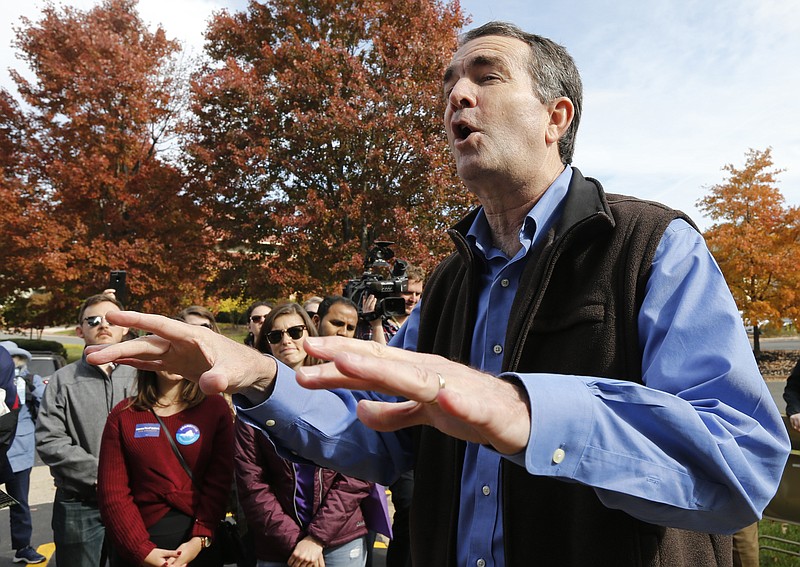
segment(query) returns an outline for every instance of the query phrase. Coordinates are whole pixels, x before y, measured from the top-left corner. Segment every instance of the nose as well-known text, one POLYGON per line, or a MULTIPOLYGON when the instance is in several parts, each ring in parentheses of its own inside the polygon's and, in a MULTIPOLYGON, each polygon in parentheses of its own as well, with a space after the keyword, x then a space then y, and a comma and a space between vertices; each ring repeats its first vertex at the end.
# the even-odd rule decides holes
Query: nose
POLYGON ((292 343, 292 340, 288 332, 284 332, 281 337, 281 344, 288 344, 292 343))
POLYGON ((466 78, 460 78, 454 85, 450 93, 448 101, 453 110, 457 110, 465 108, 472 108, 476 104, 474 91, 471 87, 472 83, 466 78))

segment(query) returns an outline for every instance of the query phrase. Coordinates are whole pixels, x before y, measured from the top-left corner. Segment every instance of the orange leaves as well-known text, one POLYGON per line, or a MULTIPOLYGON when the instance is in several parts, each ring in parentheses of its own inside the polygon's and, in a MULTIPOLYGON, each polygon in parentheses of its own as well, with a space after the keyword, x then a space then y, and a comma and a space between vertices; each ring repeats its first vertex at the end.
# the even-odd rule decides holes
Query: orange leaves
POLYGON ((729 174, 727 180, 711 188, 709 194, 698 201, 698 206, 715 222, 704 235, 745 318, 751 321, 771 319, 776 320, 782 317, 796 318, 800 314, 796 300, 796 292, 800 283, 800 212, 797 208, 784 206, 784 198, 777 186, 777 176, 782 170, 773 168, 770 147, 762 151, 752 149, 747 152, 745 166, 739 169, 730 163, 722 168, 729 174))

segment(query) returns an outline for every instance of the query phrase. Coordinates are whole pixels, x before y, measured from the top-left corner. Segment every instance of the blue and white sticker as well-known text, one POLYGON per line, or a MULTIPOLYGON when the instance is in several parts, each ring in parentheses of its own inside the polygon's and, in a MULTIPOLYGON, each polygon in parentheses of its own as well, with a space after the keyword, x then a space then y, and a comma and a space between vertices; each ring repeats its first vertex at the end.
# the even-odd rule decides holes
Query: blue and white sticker
POLYGON ((160 434, 160 424, 156 423, 142 423, 140 424, 136 424, 134 438, 158 437, 160 434))
POLYGON ((185 424, 178 429, 176 435, 176 440, 183 445, 190 445, 196 442, 200 437, 200 431, 198 427, 192 424, 185 424))

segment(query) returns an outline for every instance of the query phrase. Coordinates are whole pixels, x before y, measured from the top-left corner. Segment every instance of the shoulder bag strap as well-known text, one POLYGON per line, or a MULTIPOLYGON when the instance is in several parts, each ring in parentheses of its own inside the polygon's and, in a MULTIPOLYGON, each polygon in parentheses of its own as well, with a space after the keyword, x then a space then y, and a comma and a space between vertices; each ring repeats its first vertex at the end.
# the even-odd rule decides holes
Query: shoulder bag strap
POLYGON ((151 407, 151 412, 155 417, 166 434, 168 440, 174 453, 187 474, 196 488, 200 488, 195 483, 194 477, 191 470, 188 466, 178 449, 172 437, 171 431, 169 429, 151 407))

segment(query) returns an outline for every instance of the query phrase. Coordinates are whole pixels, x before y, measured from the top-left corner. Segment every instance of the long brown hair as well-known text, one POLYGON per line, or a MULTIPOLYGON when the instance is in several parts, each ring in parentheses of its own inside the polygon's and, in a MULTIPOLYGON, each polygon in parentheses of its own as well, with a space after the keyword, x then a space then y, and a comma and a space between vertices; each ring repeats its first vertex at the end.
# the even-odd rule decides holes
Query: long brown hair
MULTIPOLYGON (((255 344, 256 349, 263 353, 272 354, 271 346, 267 339, 267 334, 271 331, 275 320, 279 317, 293 314, 297 315, 303 320, 308 336, 318 337, 316 325, 312 321, 308 314, 302 306, 296 303, 286 303, 276 307, 267 315, 255 344)), ((302 366, 308 366, 318 364, 322 362, 306 353, 306 357, 302 366)))
MULTIPOLYGON (((155 372, 140 369, 137 373, 137 394, 131 400, 131 406, 140 410, 149 411, 158 406, 159 391, 158 390, 158 378, 155 372)), ((197 384, 188 380, 184 379, 180 391, 180 401, 187 403, 187 409, 195 406, 199 404, 205 399, 206 395, 202 392, 197 384)))

